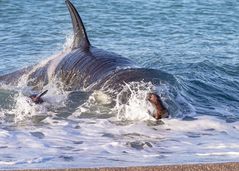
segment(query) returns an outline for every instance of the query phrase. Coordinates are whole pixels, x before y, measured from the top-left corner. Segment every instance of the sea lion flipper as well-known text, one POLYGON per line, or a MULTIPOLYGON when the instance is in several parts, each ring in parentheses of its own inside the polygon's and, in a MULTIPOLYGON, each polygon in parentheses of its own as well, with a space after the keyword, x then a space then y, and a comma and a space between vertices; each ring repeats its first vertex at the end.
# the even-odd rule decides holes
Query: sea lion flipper
POLYGON ((49 90, 45 90, 45 91, 38 95, 36 96, 39 98, 45 95, 48 91, 49 90))
POLYGON ((48 91, 49 90, 45 90, 45 91, 39 94, 33 94, 28 97, 33 101, 31 102, 34 102, 36 104, 42 104, 44 101, 41 97, 45 95, 48 91))
POLYGON ((78 48, 82 48, 84 50, 88 50, 90 46, 90 42, 89 42, 87 34, 84 26, 80 16, 77 11, 73 4, 68 0, 65 1, 65 2, 67 6, 71 16, 73 26, 74 34, 74 39, 72 47, 73 49, 78 48))

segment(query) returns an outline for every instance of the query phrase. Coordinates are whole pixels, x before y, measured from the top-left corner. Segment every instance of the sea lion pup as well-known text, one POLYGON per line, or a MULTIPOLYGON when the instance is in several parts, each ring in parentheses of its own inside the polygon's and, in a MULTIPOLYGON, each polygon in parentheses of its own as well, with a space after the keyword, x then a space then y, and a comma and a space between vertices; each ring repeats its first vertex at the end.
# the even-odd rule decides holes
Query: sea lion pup
POLYGON ((156 110, 154 114, 153 115, 154 118, 158 120, 162 118, 164 118, 168 117, 168 112, 164 105, 163 104, 161 98, 159 97, 160 96, 154 93, 148 93, 148 97, 147 100, 153 105, 156 110))

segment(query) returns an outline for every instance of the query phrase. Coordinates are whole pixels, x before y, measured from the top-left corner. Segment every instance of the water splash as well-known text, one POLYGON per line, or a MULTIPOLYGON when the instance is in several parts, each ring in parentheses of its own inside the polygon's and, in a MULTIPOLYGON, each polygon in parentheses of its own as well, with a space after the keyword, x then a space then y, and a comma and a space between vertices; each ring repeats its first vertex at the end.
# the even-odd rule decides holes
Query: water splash
POLYGON ((64 52, 69 52, 71 50, 74 37, 74 34, 71 32, 66 34, 64 45, 63 43, 62 48, 64 52))
POLYGON ((56 68, 60 62, 65 56, 65 54, 69 53, 71 50, 71 48, 73 40, 74 35, 71 33, 70 33, 66 35, 65 41, 63 45, 62 44, 62 48, 63 50, 59 52, 54 55, 49 59, 52 59, 49 67, 48 68, 48 77, 50 80, 53 76, 54 77, 55 70, 56 68))
POLYGON ((11 109, 1 110, 1 121, 5 117, 6 113, 16 116, 14 118, 15 123, 30 120, 34 117, 41 117, 45 118, 53 113, 48 109, 52 107, 55 108, 64 106, 68 96, 69 92, 64 91, 62 82, 54 76, 54 72, 57 65, 64 56, 64 54, 70 51, 71 46, 73 38, 73 34, 68 34, 66 37, 65 43, 62 45, 63 51, 57 52, 44 60, 40 62, 31 69, 31 71, 21 76, 16 86, 12 86, 1 84, 1 88, 8 90, 17 92, 13 97, 14 105, 11 109), (43 98, 45 102, 43 105, 37 105, 31 102, 29 96, 32 94, 37 94, 40 92, 37 92, 27 85, 29 79, 29 75, 36 71, 39 68, 44 66, 50 62, 50 67, 49 65, 48 71, 49 83, 42 88, 42 90, 48 90, 48 92, 43 98))
POLYGON ((151 120, 153 119, 152 114, 154 111, 154 109, 150 102, 148 102, 147 98, 147 94, 155 90, 154 86, 150 83, 138 82, 132 82, 130 83, 125 83, 122 90, 118 93, 116 100, 116 105, 114 109, 117 113, 117 118, 120 120, 151 120))

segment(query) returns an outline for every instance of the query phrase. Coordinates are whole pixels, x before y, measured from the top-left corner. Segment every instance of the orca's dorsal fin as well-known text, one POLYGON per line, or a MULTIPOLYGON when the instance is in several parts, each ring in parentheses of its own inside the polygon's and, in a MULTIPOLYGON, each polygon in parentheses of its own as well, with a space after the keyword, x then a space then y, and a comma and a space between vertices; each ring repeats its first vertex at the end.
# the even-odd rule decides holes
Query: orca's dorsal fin
POLYGON ((67 6, 71 16, 73 26, 74 34, 74 39, 72 47, 72 49, 78 48, 82 48, 84 50, 88 50, 90 46, 90 42, 89 42, 87 34, 85 30, 85 28, 81 19, 81 18, 73 4, 68 0, 65 1, 65 2, 67 6))

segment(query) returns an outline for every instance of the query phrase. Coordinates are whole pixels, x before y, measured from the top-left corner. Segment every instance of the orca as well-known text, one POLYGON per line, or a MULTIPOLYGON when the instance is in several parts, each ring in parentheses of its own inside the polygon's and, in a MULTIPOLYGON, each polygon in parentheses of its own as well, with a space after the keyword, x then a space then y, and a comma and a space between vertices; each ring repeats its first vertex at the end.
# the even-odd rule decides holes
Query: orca
MULTIPOLYGON (((115 53, 106 51, 93 46, 89 41, 85 27, 79 14, 73 4, 68 0, 65 1, 70 14, 72 22, 74 34, 73 41, 70 51, 50 60, 42 66, 36 68, 32 66, 23 69, 6 75, 0 76, 0 81, 4 82, 8 84, 13 84, 17 83, 20 77, 25 74, 28 74, 27 85, 39 90, 42 90, 44 86, 48 84, 53 77, 55 77, 63 83, 65 90, 73 91, 82 90, 95 90, 102 89, 106 90, 110 88, 112 89, 119 90, 122 84, 135 81, 153 81, 156 70, 154 69, 143 68, 139 66, 131 60, 115 53)), ((148 100, 154 105, 157 110, 156 114, 154 115, 156 119, 160 119, 167 111, 158 95, 154 93, 149 93, 148 100)), ((42 94, 38 95, 33 95, 30 97, 40 104, 44 101, 41 98, 42 94)), ((168 73, 160 72, 160 74, 166 74, 168 73)))

